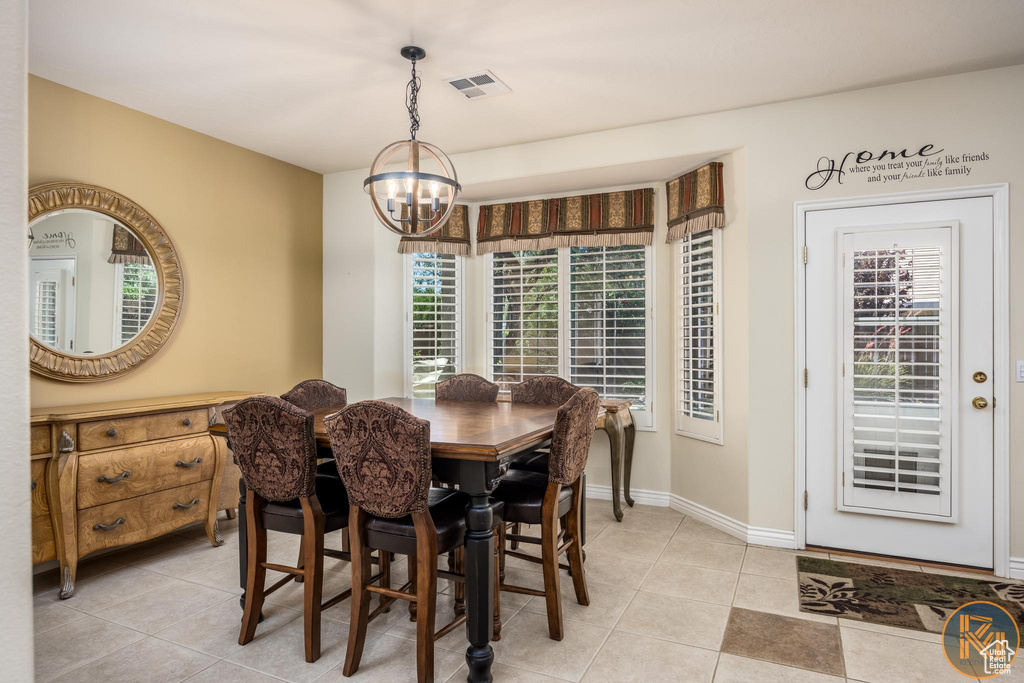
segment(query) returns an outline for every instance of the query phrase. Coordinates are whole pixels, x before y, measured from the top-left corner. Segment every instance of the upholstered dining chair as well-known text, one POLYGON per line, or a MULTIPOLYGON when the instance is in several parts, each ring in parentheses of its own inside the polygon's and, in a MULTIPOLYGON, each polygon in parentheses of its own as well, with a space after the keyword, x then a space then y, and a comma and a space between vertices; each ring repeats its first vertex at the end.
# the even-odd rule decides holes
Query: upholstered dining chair
POLYGON ((300 576, 304 584, 305 655, 307 662, 315 662, 320 656, 321 610, 347 598, 349 590, 322 604, 324 534, 348 526, 348 501, 339 479, 316 476, 316 445, 313 429, 313 414, 281 399, 269 396, 257 396, 242 401, 224 412, 229 440, 246 486, 247 562, 247 584, 239 644, 246 645, 253 639, 265 597, 300 576), (267 530, 301 534, 302 550, 296 567, 267 563, 267 530), (283 579, 266 589, 267 569, 287 574, 283 579))
POLYGON ((500 583, 501 590, 545 597, 550 639, 561 641, 563 637, 559 556, 567 552, 569 570, 573 581, 577 602, 582 605, 590 605, 584 570, 581 532, 582 476, 586 463, 600 405, 597 391, 585 387, 573 394, 558 410, 552 436, 548 474, 542 474, 525 470, 512 470, 504 477, 492 497, 505 504, 504 521, 520 524, 540 524, 541 538, 515 534, 513 540, 541 545, 541 558, 504 548, 507 534, 504 522, 500 525, 499 544, 502 550, 498 563, 503 565, 505 554, 543 565, 544 591, 500 583), (560 528, 560 518, 565 518, 564 528, 560 528))
POLYGON ((470 373, 461 373, 453 376, 435 385, 435 400, 475 402, 496 402, 499 391, 499 386, 478 375, 470 373))
POLYGON ((312 412, 330 409, 339 409, 347 404, 347 390, 330 382, 320 379, 309 379, 299 383, 286 393, 281 395, 281 398, 299 407, 312 412))
MULTIPOLYGON (((510 390, 512 402, 530 404, 561 406, 580 390, 578 386, 558 376, 542 376, 533 378, 511 386, 510 390)), ((549 447, 543 446, 513 460, 510 464, 510 469, 522 469, 547 475, 548 469, 549 447)))
MULTIPOLYGON (((455 490, 431 488, 430 423, 396 406, 380 401, 362 401, 325 418, 324 424, 330 437, 338 470, 350 496, 349 522, 352 562, 352 597, 348 644, 343 674, 350 677, 358 670, 366 634, 370 593, 375 592, 390 600, 403 599, 410 602, 410 618, 417 622, 417 678, 421 683, 434 680, 434 642, 466 620, 462 614, 434 633, 437 576, 460 582, 465 576, 438 570, 437 556, 464 545, 467 497, 455 490), (409 581, 397 590, 372 586, 370 580, 370 552, 374 549, 409 556, 409 581)), ((500 632, 497 557, 495 561, 495 640, 500 632)), ((495 527, 501 527, 502 504, 497 503, 494 510, 495 527)))

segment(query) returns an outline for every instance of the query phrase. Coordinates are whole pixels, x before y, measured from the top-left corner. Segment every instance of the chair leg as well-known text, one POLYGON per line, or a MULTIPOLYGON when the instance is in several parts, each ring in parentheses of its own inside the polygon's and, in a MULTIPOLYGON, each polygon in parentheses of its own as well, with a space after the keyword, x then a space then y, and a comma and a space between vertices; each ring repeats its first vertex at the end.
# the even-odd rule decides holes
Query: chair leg
POLYGON ((434 632, 437 582, 437 546, 436 531, 429 512, 412 513, 417 539, 417 579, 416 590, 417 612, 417 683, 433 683, 434 669, 434 632))
MULTIPOLYGON (((465 599, 465 582, 456 582, 454 589, 454 612, 455 616, 460 616, 466 612, 465 599)), ((465 574, 465 546, 460 546, 453 551, 454 555, 454 573, 461 574, 465 574)))
MULTIPOLYGON (((512 525, 512 533, 515 535, 521 535, 521 526, 518 522, 512 525)), ((510 550, 517 550, 519 545, 519 541, 513 540, 510 545, 510 550)))
POLYGON ((266 561, 267 545, 267 536, 260 517, 261 498, 254 491, 248 490, 246 496, 247 509, 254 511, 246 516, 247 548, 247 578, 245 600, 242 622, 238 641, 241 646, 252 642, 260 616, 264 600, 266 569, 263 565, 266 561))
POLYGON ((589 597, 586 583, 582 550, 581 525, 582 512, 581 508, 582 498, 582 491, 581 478, 572 485, 573 495, 573 505, 567 516, 567 533, 572 540, 572 543, 567 550, 568 560, 571 575, 578 604, 585 606, 589 605, 589 597))
MULTIPOLYGON (((391 588, 391 572, 392 554, 387 551, 379 550, 378 555, 381 572, 380 586, 387 588, 391 588)), ((387 598, 382 594, 379 599, 380 603, 384 603, 387 598)), ((390 612, 392 608, 388 607, 384 609, 384 613, 390 612)))
POLYGON ((558 527, 557 506, 561 485, 553 482, 549 482, 542 506, 542 557, 547 618, 550 638, 560 642, 563 638, 559 569, 558 544, 558 527))
MULTIPOLYGON (((411 555, 407 556, 408 580, 413 591, 417 585, 417 558, 411 555)), ((417 617, 416 601, 409 601, 408 607, 409 615, 409 620, 416 623, 417 617)))
POLYGON ((498 534, 497 543, 499 551, 499 573, 500 583, 503 583, 505 578, 505 548, 507 528, 504 522, 498 526, 498 534))
POLYGON ((324 517, 318 499, 314 495, 307 498, 299 498, 303 514, 304 531, 301 544, 304 551, 303 565, 304 571, 304 624, 306 661, 311 663, 319 660, 321 648, 321 616, 323 569, 324 517))
POLYGON ((367 586, 372 575, 370 551, 365 544, 365 514, 353 504, 350 508, 349 522, 352 582, 351 609, 348 643, 343 671, 344 677, 352 676, 358 669, 365 640, 371 596, 367 586))
MULTIPOLYGON (((300 543, 298 553, 297 568, 302 570, 305 566, 305 557, 306 559, 305 550, 305 533, 300 539, 300 543)), ((299 575, 294 578, 297 583, 301 583, 305 580, 303 575, 299 575)))
MULTIPOLYGON (((495 555, 494 564, 495 568, 494 577, 494 598, 493 596, 494 607, 492 641, 499 641, 501 632, 502 624, 500 614, 500 587, 502 578, 501 575, 502 571, 501 567, 503 555, 502 547, 500 543, 496 542, 495 547, 495 555)), ((495 529, 496 534, 500 536, 500 528, 504 527, 504 523, 499 524, 499 529, 495 529)))

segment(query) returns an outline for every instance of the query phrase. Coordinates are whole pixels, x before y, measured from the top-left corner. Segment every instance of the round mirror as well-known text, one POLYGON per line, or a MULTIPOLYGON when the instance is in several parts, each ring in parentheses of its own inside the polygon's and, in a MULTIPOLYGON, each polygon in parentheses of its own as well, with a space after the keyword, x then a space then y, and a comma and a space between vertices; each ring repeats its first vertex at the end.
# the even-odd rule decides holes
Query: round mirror
POLYGON ((148 324, 154 312, 158 297, 158 280, 152 257, 138 236, 130 229, 104 214, 89 210, 69 209, 44 215, 29 225, 29 293, 30 333, 37 343, 69 355, 90 356, 107 354, 134 340, 148 324))
POLYGON ((139 205, 111 191, 87 185, 62 183, 42 186, 30 191, 28 236, 29 282, 29 321, 32 370, 40 374, 72 381, 90 381, 110 378, 128 371, 150 358, 170 334, 180 309, 182 291, 180 269, 174 249, 160 226, 139 205))

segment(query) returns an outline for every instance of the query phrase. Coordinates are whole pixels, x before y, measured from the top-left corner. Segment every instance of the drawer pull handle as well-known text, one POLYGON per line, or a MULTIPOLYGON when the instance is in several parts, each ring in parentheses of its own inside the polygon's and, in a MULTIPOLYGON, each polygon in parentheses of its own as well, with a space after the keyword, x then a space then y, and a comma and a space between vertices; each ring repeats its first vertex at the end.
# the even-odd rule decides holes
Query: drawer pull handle
POLYGON ((93 526, 93 531, 112 531, 122 524, 126 521, 124 517, 120 517, 115 521, 112 524, 106 525, 98 523, 93 526))
POLYGON ((109 477, 105 475, 100 475, 97 480, 98 482, 111 484, 119 482, 130 477, 132 473, 128 470, 124 470, 121 474, 115 477, 109 477))
POLYGON ((196 457, 194 460, 187 462, 179 460, 175 463, 177 467, 191 468, 203 462, 202 457, 196 457))
POLYGON ((193 507, 200 502, 198 496, 191 501, 192 502, 186 503, 174 503, 172 506, 173 509, 188 509, 193 507))
POLYGON ((107 436, 113 438, 117 436, 117 430, 113 428, 109 428, 107 432, 107 436))
POLYGON ((190 418, 186 418, 183 420, 183 424, 185 427, 189 427, 191 424, 191 420, 190 418))

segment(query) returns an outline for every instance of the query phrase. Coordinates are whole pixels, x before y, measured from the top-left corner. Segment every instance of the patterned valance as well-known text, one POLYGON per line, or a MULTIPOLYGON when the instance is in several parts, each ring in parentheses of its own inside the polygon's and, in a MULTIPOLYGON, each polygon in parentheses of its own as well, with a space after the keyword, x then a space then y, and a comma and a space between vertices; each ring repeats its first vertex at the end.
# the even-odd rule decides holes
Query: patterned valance
POLYGON ((132 264, 151 265, 152 261, 142 242, 126 228, 115 224, 113 230, 111 253, 107 260, 109 264, 132 264))
POLYGON ((477 237, 477 254, 508 251, 544 249, 565 246, 603 246, 648 245, 652 243, 654 224, 654 189, 645 189, 484 205, 480 206, 477 237))
POLYGON ((683 235, 713 228, 721 228, 725 225, 722 162, 711 162, 666 183, 668 212, 668 242, 680 239, 683 235))
MULTIPOLYGON (((439 232, 430 235, 426 237, 402 237, 398 249, 399 253, 419 253, 423 252, 451 254, 469 257, 471 248, 468 209, 468 205, 456 204, 449 219, 439 232)), ((446 210, 446 205, 441 204, 440 215, 446 210)))

